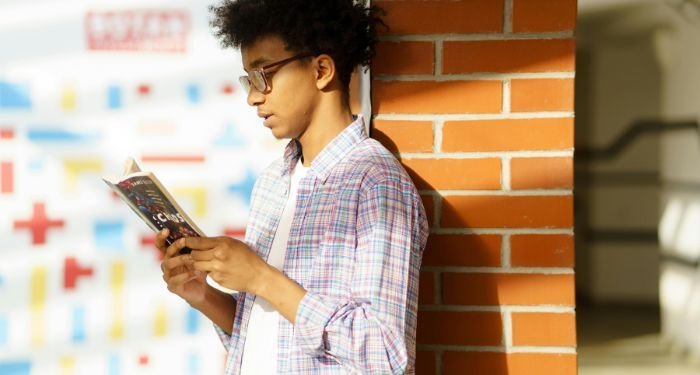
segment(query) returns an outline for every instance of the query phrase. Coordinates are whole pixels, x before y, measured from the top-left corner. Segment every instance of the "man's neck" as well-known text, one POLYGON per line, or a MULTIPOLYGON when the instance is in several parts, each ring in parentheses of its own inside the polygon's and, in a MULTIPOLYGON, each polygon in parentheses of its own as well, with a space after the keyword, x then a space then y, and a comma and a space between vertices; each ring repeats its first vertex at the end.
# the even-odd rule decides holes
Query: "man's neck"
POLYGON ((336 106, 319 106, 311 121, 307 129, 298 139, 302 147, 303 166, 309 167, 318 154, 339 134, 350 124, 352 123, 353 119, 350 109, 340 104, 336 106))

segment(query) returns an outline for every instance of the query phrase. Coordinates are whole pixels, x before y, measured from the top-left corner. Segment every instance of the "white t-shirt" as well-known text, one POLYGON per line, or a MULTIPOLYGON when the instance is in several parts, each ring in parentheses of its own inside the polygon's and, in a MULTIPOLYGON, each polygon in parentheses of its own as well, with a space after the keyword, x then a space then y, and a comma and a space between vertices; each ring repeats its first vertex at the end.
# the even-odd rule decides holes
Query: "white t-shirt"
MULTIPOLYGON (((241 373, 245 375, 250 374, 276 374, 277 362, 278 326, 280 315, 268 302, 262 298, 256 297, 251 311, 243 354, 241 369, 241 373)), ((291 181, 288 198, 278 225, 268 258, 267 263, 276 268, 282 270, 292 221, 294 215, 298 188, 300 180, 304 177, 310 168, 305 166, 299 161, 292 172, 291 181)))

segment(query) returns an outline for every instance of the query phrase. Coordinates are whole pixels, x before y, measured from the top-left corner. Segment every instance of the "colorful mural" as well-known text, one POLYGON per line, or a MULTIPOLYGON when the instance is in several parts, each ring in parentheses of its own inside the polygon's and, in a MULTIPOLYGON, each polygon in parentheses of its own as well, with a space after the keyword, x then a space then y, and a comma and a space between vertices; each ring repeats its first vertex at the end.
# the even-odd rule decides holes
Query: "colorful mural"
POLYGON ((236 78, 243 72, 237 51, 223 50, 211 34, 208 23, 208 1, 86 1, 63 2, 0 1, 0 139, 0 374, 214 374, 223 371, 224 351, 207 318, 167 291, 161 278, 160 255, 153 245, 153 234, 101 180, 102 175, 120 175, 123 161, 133 155, 144 169, 154 171, 206 234, 243 237, 251 190, 257 174, 282 151, 285 141, 275 141, 246 102, 236 78))

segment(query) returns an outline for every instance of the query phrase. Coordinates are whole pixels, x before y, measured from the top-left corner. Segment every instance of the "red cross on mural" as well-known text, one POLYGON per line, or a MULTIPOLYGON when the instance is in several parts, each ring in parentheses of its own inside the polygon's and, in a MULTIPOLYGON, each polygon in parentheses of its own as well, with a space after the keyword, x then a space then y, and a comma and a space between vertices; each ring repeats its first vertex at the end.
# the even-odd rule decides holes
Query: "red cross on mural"
POLYGON ((33 208, 33 215, 31 219, 24 221, 18 220, 14 222, 14 230, 28 228, 32 233, 32 243, 35 245, 46 243, 46 232, 52 227, 64 227, 64 220, 49 220, 45 211, 45 204, 42 202, 35 202, 33 208))

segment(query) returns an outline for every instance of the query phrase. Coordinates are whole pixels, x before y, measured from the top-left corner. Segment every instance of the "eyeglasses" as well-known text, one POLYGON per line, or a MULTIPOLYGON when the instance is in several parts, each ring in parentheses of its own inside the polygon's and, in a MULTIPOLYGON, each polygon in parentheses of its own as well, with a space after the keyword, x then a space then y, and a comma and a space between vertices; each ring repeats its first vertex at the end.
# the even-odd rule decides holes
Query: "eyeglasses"
POLYGON ((299 54, 274 63, 266 65, 260 68, 254 69, 247 75, 240 76, 239 81, 246 91, 249 94, 252 87, 262 93, 268 92, 271 88, 271 87, 266 76, 266 71, 271 68, 281 66, 290 62, 300 59, 312 56, 312 54, 306 53, 302 54, 299 54))

